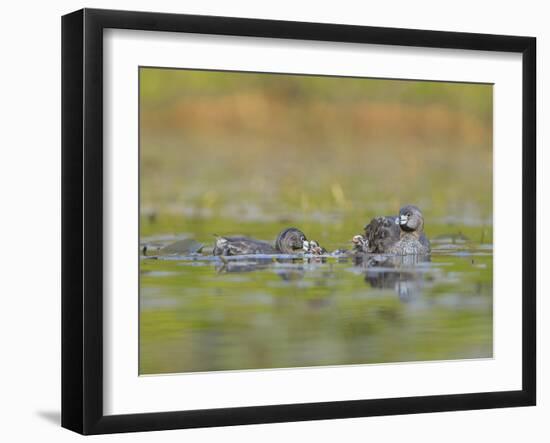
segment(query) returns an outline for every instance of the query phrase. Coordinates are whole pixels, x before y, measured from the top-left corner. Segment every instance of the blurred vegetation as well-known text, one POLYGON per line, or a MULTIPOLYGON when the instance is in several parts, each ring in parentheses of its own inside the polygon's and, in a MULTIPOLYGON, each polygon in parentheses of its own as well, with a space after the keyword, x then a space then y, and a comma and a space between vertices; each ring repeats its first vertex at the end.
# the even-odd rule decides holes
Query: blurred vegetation
POLYGON ((360 103, 366 100, 385 103, 390 102, 401 105, 412 106, 440 105, 453 111, 466 113, 487 123, 492 120, 492 86, 484 84, 479 84, 421 81, 398 81, 394 80, 300 75, 260 74, 251 73, 143 68, 141 72, 140 96, 143 104, 152 108, 165 108, 185 100, 233 96, 237 97, 241 94, 266 97, 277 101, 300 102, 360 103))
MULTIPOLYGON (((193 219, 225 220, 220 233, 232 232, 248 220, 290 223, 341 222, 347 239, 374 215, 396 213, 404 203, 415 203, 424 210, 428 232, 433 219, 490 225, 492 216, 492 85, 410 81, 155 69, 141 69, 140 80, 141 214, 156 214, 155 220, 163 219, 162 229, 169 233, 188 231, 193 219)), ((151 227, 144 216, 141 235, 158 234, 159 225, 151 227)))

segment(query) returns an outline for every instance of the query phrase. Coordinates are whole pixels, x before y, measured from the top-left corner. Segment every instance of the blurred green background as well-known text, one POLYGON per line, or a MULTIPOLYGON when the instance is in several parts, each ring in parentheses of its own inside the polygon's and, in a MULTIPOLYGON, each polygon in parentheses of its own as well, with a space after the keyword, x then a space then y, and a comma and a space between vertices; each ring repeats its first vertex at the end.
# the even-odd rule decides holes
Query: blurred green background
POLYGON ((140 369, 142 373, 395 361, 492 355, 492 85, 436 82, 140 68, 140 243, 161 245, 189 236, 211 247, 214 234, 242 234, 272 241, 281 229, 294 224, 330 250, 349 246, 349 241, 375 215, 395 215, 403 204, 416 204, 424 212, 427 236, 435 241, 434 264, 427 273, 412 272, 433 283, 414 293, 425 303, 424 297, 481 296, 485 303, 465 305, 468 309, 413 311, 402 332, 384 328, 384 316, 372 316, 383 303, 390 303, 382 310, 403 309, 398 299, 385 297, 388 291, 395 295, 395 288, 366 286, 356 275, 334 262, 329 273, 322 267, 274 285, 280 273, 271 267, 241 274, 235 285, 235 276, 218 272, 211 266, 186 266, 186 262, 142 260, 140 369), (310 300, 329 296, 340 297, 322 312, 324 321, 311 319, 310 300), (349 312, 370 312, 352 328, 357 334, 350 333, 349 312), (376 340, 378 352, 357 350, 369 340, 376 340), (271 326, 257 326, 258 320, 268 315, 271 326), (298 358, 302 345, 308 349, 309 358, 298 358), (428 344, 425 338, 437 331, 438 339, 428 344), (454 238, 467 239, 458 250, 454 238), (471 258, 483 255, 483 266, 471 258), (253 347, 260 347, 252 356, 248 351, 253 347), (303 330, 290 335, 289 329, 303 330))

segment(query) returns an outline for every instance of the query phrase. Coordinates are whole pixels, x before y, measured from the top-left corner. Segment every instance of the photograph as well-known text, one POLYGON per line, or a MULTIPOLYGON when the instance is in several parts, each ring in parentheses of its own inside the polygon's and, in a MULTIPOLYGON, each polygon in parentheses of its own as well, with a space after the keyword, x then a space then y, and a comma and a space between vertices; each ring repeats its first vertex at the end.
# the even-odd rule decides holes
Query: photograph
POLYGON ((220 371, 268 370, 356 365, 421 363, 493 358, 493 84, 287 73, 186 69, 158 66, 139 66, 139 235, 136 261, 139 267, 139 376, 220 371))

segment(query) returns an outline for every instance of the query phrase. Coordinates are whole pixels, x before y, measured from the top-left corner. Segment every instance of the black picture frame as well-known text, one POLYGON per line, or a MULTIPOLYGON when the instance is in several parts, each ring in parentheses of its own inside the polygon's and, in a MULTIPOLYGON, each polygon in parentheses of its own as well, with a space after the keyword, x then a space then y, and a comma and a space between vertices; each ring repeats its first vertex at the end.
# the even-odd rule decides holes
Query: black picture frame
POLYGON ((62 426, 83 434, 94 434, 263 423, 493 408, 536 405, 536 83, 536 38, 526 37, 418 30, 191 15, 84 9, 63 16, 62 21, 62 426), (506 52, 522 54, 523 75, 522 120, 523 185, 522 337, 522 389, 516 391, 492 392, 298 404, 276 405, 121 415, 103 415, 103 274, 103 31, 108 28, 293 39, 506 52))

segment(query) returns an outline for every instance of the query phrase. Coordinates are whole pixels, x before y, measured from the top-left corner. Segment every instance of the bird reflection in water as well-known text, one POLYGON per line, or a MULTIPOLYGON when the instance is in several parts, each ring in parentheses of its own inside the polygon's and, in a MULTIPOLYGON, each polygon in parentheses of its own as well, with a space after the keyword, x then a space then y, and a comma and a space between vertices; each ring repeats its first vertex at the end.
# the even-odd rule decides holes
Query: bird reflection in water
POLYGON ((302 258, 290 257, 284 257, 262 256, 255 255, 255 256, 246 257, 242 256, 229 259, 222 257, 215 267, 218 273, 242 273, 258 271, 274 268, 276 272, 283 280, 288 281, 298 280, 304 277, 305 270, 303 264, 309 262, 302 258))
POLYGON ((376 289, 393 289, 398 295, 400 300, 404 302, 410 302, 415 296, 421 292, 424 281, 424 274, 418 265, 421 263, 426 263, 430 262, 430 255, 383 256, 385 255, 377 255, 375 256, 365 257, 361 265, 364 269, 364 279, 367 284, 376 289))
POLYGON ((273 259, 270 257, 263 257, 255 256, 249 259, 241 255, 238 259, 230 260, 222 256, 220 260, 215 266, 216 271, 219 273, 237 273, 252 272, 269 268, 273 263, 273 259))
POLYGON ((300 257, 292 256, 262 256, 256 255, 246 257, 242 256, 229 259, 226 257, 220 257, 220 260, 216 263, 215 268, 218 273, 244 273, 264 270, 269 269, 273 269, 278 276, 284 281, 288 282, 297 281, 303 279, 307 271, 327 263, 327 258, 323 256, 300 257))
MULTIPOLYGON (((402 302, 410 302, 421 292, 424 281, 424 273, 422 267, 418 264, 430 262, 430 255, 411 255, 399 256, 358 254, 351 256, 337 258, 337 262, 352 260, 353 265, 362 271, 365 283, 376 289, 390 289, 394 290, 402 302)), ((263 256, 256 255, 231 259, 222 256, 216 267, 217 273, 244 273, 272 269, 284 282, 294 282, 302 280, 307 272, 327 263, 326 257, 312 257, 308 258, 263 256)), ((323 273, 323 278, 330 279, 330 270, 327 269, 327 273, 323 273)))

